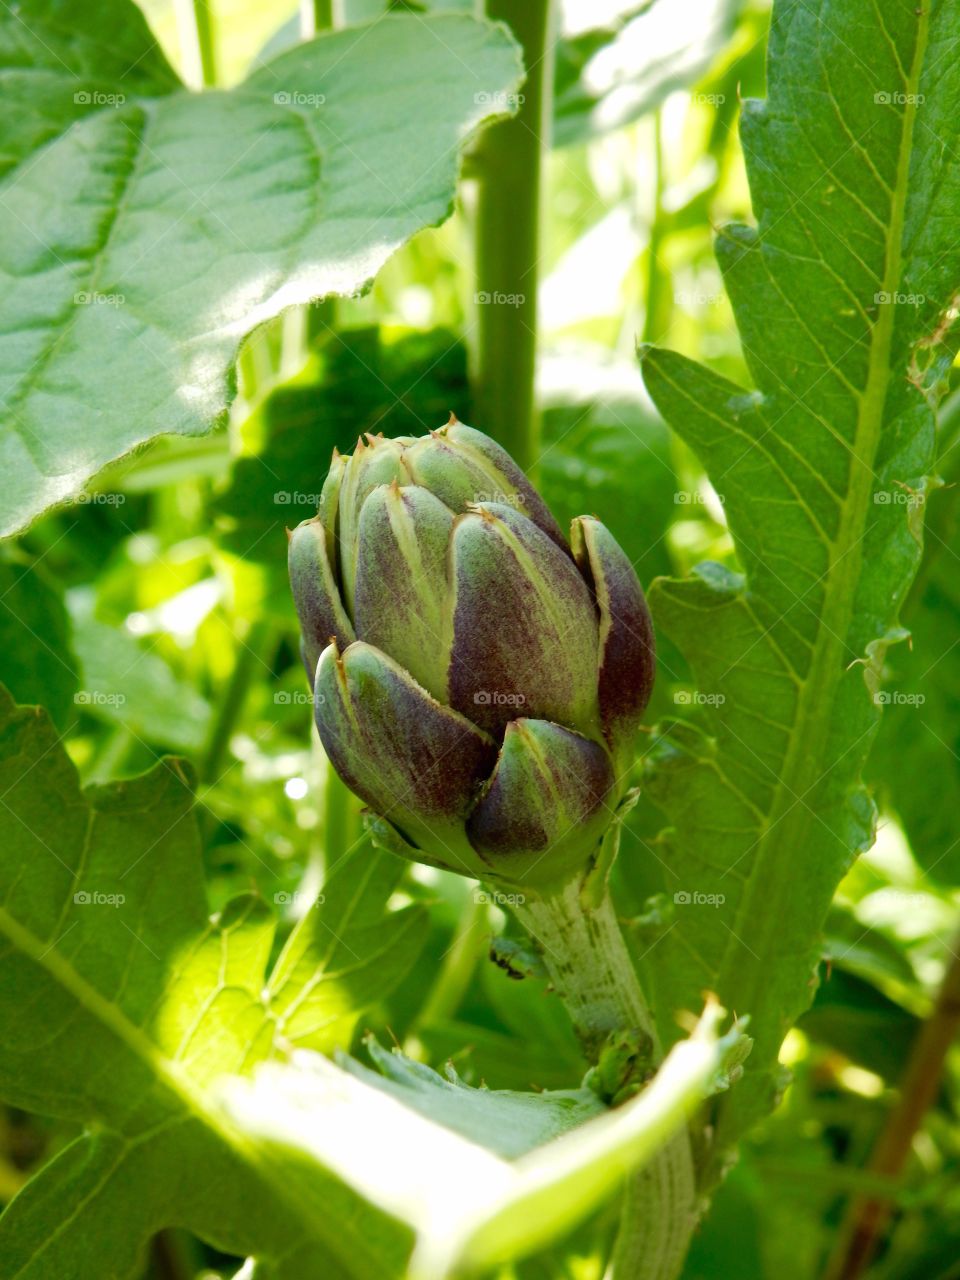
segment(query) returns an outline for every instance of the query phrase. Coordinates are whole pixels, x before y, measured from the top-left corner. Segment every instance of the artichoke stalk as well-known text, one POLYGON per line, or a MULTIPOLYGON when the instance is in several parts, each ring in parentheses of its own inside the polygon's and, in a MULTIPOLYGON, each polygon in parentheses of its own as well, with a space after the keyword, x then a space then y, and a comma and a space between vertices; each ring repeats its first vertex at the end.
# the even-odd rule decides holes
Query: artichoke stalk
POLYGON ((412 858, 509 887, 547 888, 568 882, 596 853, 623 797, 632 741, 651 690, 654 671, 653 631, 644 596, 630 561, 605 527, 590 515, 574 519, 569 544, 542 499, 506 452, 484 434, 452 419, 446 426, 421 438, 368 436, 348 458, 335 453, 316 517, 300 524, 289 538, 290 575, 301 626, 303 659, 314 686, 316 720, 321 740, 338 775, 375 813, 380 841, 412 858))
MULTIPOLYGON (((348 458, 335 453, 316 514, 289 534, 289 568, 319 735, 336 773, 369 807, 376 842, 404 856, 510 888, 513 911, 536 942, 588 1055, 613 1098, 637 1087, 629 1078, 608 1080, 611 1062, 646 1059, 653 1068, 662 1056, 657 1034, 607 893, 606 874, 615 855, 635 734, 651 691, 655 668, 653 631, 643 592, 628 558, 601 522, 587 515, 574 519, 569 542, 523 472, 497 443, 452 417, 447 425, 420 438, 367 436, 348 458)), ((690 1136, 683 1130, 626 1187, 621 1227, 607 1280, 676 1280, 698 1215, 690 1136)))

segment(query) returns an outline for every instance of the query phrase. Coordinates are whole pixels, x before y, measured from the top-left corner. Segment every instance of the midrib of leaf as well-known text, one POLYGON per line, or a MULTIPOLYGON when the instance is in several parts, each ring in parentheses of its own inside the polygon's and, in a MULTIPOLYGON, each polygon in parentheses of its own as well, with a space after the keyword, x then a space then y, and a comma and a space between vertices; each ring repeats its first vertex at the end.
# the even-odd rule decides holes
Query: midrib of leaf
MULTIPOLYGON (((853 616, 854 597, 862 566, 862 537, 873 489, 874 465, 881 438, 888 387, 895 306, 881 306, 872 332, 866 383, 860 401, 846 496, 835 542, 829 542, 829 564, 824 602, 810 665, 798 693, 797 731, 792 735, 774 799, 738 909, 721 968, 720 990, 734 994, 740 1013, 759 1005, 770 975, 764 965, 740 965, 741 938, 747 934, 760 956, 774 955, 783 912, 788 910, 794 893, 793 878, 775 874, 775 866, 790 864, 789 844, 799 851, 804 831, 817 817, 806 804, 806 795, 819 782, 830 726, 834 694, 843 672, 843 653, 853 616), (802 806, 799 821, 791 826, 786 821, 792 809, 802 806), (784 833, 778 840, 777 829, 783 823, 784 833)), ((900 281, 902 246, 918 89, 927 44, 929 15, 920 13, 913 63, 907 84, 902 137, 887 233, 883 291, 894 294, 900 281)))
POLYGON ((303 1224, 306 1238, 316 1237, 345 1263, 347 1275, 355 1275, 354 1263, 361 1258, 365 1275, 376 1275, 382 1261, 367 1250, 364 1238, 345 1220, 337 1220, 335 1231, 320 1233, 317 1217, 292 1194, 288 1178, 273 1173, 261 1149, 226 1121, 221 1110, 207 1105, 202 1092, 174 1061, 162 1054, 138 1026, 122 1015, 118 1007, 102 995, 59 955, 55 948, 21 925, 4 907, 0 907, 0 929, 14 946, 45 971, 86 1010, 143 1062, 189 1115, 212 1133, 250 1168, 258 1173, 266 1186, 293 1211, 303 1224))

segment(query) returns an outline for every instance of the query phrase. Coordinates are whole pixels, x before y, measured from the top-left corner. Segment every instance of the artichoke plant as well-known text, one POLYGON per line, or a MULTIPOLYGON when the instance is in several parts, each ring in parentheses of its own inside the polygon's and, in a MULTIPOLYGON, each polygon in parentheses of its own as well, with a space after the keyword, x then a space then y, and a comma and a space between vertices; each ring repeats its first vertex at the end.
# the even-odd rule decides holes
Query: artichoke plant
POLYGON ((594 855, 622 800, 633 738, 651 690, 654 672, 653 634, 643 593, 630 561, 604 525, 590 515, 575 518, 568 544, 547 506, 508 454, 489 437, 451 418, 447 425, 420 438, 368 436, 348 458, 335 452, 316 515, 289 534, 289 567, 320 738, 339 777, 372 809, 380 839, 411 858, 500 884, 546 888, 569 879, 594 855))

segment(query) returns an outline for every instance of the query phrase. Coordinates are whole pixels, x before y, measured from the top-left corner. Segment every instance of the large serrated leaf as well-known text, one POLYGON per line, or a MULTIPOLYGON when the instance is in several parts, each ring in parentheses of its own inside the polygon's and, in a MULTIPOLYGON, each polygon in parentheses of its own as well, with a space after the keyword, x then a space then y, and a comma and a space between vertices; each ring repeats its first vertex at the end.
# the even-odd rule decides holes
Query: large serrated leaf
POLYGON ((370 1201, 416 1229, 418 1237, 407 1280, 438 1280, 482 1272, 542 1247, 563 1234, 622 1186, 622 1179, 651 1160, 705 1097, 726 1086, 741 1061, 747 1043, 738 1026, 720 1038, 721 1010, 711 1004, 688 1040, 676 1045, 644 1092, 613 1111, 597 1104, 587 1090, 534 1094, 470 1088, 457 1080, 445 1080, 423 1065, 373 1049, 374 1060, 385 1078, 346 1058, 337 1065, 310 1052, 297 1055, 291 1065, 264 1064, 250 1080, 224 1081, 225 1105, 264 1150, 298 1153, 318 1171, 331 1170, 370 1201))
POLYGON ((452 210, 460 146, 485 118, 500 110, 521 77, 517 50, 506 31, 463 15, 393 15, 295 47, 259 69, 238 88, 190 94, 179 86, 130 0, 96 0, 79 18, 55 0, 33 0, 0 13, 1 84, 11 103, 0 182, 0 392, 3 402, 0 464, 6 478, 0 532, 13 532, 51 504, 69 497, 104 464, 162 432, 198 435, 218 421, 233 396, 233 363, 243 335, 288 305, 322 296, 364 289, 391 253, 419 229, 442 221, 452 210))
POLYGON ((718 1105, 718 1140, 721 1148, 773 1104, 780 1080, 776 1067, 782 1036, 812 999, 823 923, 833 891, 855 854, 872 840, 873 806, 859 779, 880 712, 874 701, 888 644, 901 637, 897 613, 917 565, 939 377, 952 357, 949 334, 960 276, 960 249, 952 229, 960 203, 960 177, 947 152, 960 85, 960 66, 951 51, 960 35, 960 17, 951 3, 860 5, 782 0, 774 8, 769 54, 769 99, 743 104, 742 138, 758 227, 731 227, 720 234, 718 253, 756 391, 747 391, 675 354, 649 350, 643 359, 646 384, 666 419, 698 453, 725 504, 743 575, 706 565, 689 581, 659 581, 652 594, 655 619, 687 656, 698 679, 700 712, 690 723, 665 727, 651 764, 649 788, 672 822, 661 851, 669 890, 677 895, 674 922, 646 962, 649 986, 668 1035, 674 1009, 693 1007, 705 986, 750 1021, 756 1043, 743 1083, 718 1105))
POLYGON ((365 1207, 334 1179, 318 1176, 303 1187, 290 1178, 290 1170, 256 1153, 220 1112, 212 1088, 222 1075, 241 1073, 298 1045, 329 1051, 348 1044, 359 1013, 391 988, 413 963, 423 937, 423 909, 416 906, 385 914, 384 905, 402 873, 402 863, 365 845, 328 877, 320 905, 306 912, 267 981, 273 914, 252 894, 232 902, 213 920, 207 914, 190 788, 176 762, 165 762, 141 778, 81 792, 76 773, 45 715, 32 708, 15 709, 4 691, 0 700, 0 1016, 0 1096, 15 1106, 84 1124, 84 1133, 38 1173, 0 1218, 0 1274, 30 1280, 65 1274, 80 1280, 137 1275, 148 1237, 163 1226, 184 1226, 224 1250, 263 1258, 277 1277, 303 1280, 335 1274, 380 1280, 401 1270, 410 1243, 406 1232, 365 1207), (49 1203, 57 1203, 56 1229, 50 1227, 49 1203))

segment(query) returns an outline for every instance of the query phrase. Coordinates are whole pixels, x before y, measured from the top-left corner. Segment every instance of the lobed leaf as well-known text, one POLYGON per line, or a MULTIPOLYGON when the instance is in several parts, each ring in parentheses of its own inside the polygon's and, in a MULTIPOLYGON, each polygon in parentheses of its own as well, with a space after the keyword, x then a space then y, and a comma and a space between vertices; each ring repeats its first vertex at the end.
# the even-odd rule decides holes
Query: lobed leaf
POLYGON ((404 976, 422 943, 424 912, 418 905, 384 913, 403 864, 365 845, 330 874, 319 905, 305 914, 267 980, 274 916, 254 894, 232 901, 216 918, 208 918, 190 787, 177 761, 165 761, 143 777, 81 791, 74 768, 43 713, 14 705, 5 691, 0 698, 0 976, 0 1097, 15 1106, 82 1124, 83 1133, 34 1176, 0 1219, 0 1274, 35 1280, 51 1275, 127 1277, 137 1274, 149 1236, 164 1226, 182 1226, 227 1252, 255 1255, 289 1280, 338 1274, 376 1279, 400 1270, 410 1242, 404 1231, 366 1208, 333 1178, 316 1177, 301 1186, 283 1165, 257 1154, 223 1115, 210 1088, 224 1074, 236 1075, 299 1044, 326 1051, 348 1044, 359 1014, 404 976), (51 1231, 49 1203, 57 1203, 56 1227, 51 1231))
POLYGON ((873 805, 859 778, 880 714, 872 696, 882 681, 886 648, 904 636, 896 617, 918 563, 939 380, 953 355, 952 326, 960 277, 960 250, 951 229, 960 205, 960 173, 948 154, 960 67, 951 52, 960 33, 956 6, 779 1, 774 7, 768 59, 769 99, 744 102, 741 133, 758 226, 722 230, 717 250, 756 390, 746 390, 674 353, 644 353, 645 384, 669 423, 697 451, 725 505, 742 573, 707 564, 685 581, 659 580, 650 600, 658 623, 688 659, 699 683, 700 715, 664 728, 651 762, 649 789, 671 821, 660 848, 667 889, 677 895, 674 919, 654 951, 647 981, 668 1035, 674 1009, 693 1007, 705 986, 750 1022, 756 1043, 743 1084, 717 1104, 717 1140, 721 1149, 773 1105, 783 1081, 776 1060, 784 1033, 811 1001, 829 900, 852 858, 873 839, 873 805))

